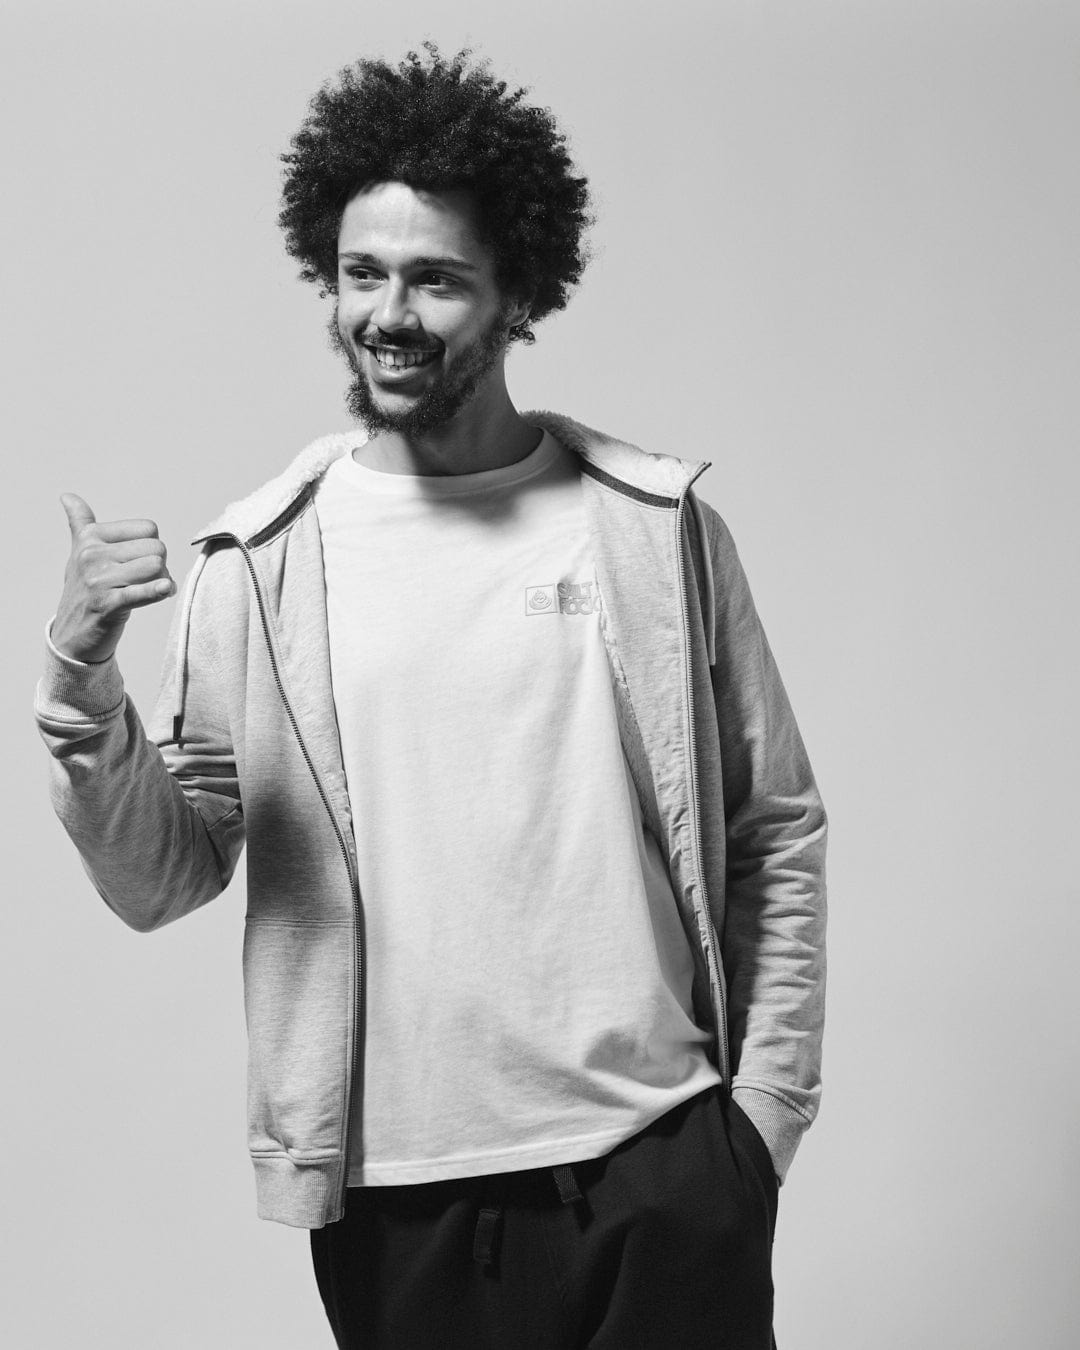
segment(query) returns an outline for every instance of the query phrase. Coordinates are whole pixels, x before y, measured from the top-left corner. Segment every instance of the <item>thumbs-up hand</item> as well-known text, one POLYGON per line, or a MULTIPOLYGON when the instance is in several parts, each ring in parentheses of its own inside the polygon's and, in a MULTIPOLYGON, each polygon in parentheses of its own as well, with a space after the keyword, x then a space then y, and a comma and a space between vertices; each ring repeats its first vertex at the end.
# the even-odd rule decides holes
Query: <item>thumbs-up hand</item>
POLYGON ((166 599, 177 589, 166 567, 166 550, 154 522, 145 518, 99 523, 89 505, 76 494, 64 493, 61 498, 71 532, 71 553, 66 567, 64 587, 51 632, 52 643, 61 653, 82 662, 102 662, 114 653, 131 610, 166 599))

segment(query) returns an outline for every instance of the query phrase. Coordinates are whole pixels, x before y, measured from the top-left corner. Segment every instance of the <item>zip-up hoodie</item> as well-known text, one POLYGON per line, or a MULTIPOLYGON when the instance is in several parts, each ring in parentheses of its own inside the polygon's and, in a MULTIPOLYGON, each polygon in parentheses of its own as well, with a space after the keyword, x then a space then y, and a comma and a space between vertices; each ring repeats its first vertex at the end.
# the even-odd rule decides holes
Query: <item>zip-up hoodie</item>
MULTIPOLYGON (((141 932, 158 928, 222 893, 247 839, 248 902, 243 959, 249 1051, 248 1118, 260 1217, 315 1228, 341 1217, 347 1176, 351 1096, 364 1088, 358 1062, 365 954, 353 830, 331 690, 322 553, 312 489, 331 462, 364 441, 359 431, 316 440, 286 470, 195 536, 201 550, 174 618, 160 695, 147 737, 113 660, 85 665, 50 652, 35 708, 51 755, 53 803, 101 896, 124 921, 141 932)), ((825 817, 807 756, 728 530, 691 486, 707 465, 648 453, 553 414, 526 413, 525 418, 577 453, 603 608, 601 614, 621 735, 647 824, 664 852, 695 967, 692 995, 695 1018, 714 1036, 710 1052, 723 1079, 764 1138, 781 1181, 818 1106, 824 1003, 825 817)))

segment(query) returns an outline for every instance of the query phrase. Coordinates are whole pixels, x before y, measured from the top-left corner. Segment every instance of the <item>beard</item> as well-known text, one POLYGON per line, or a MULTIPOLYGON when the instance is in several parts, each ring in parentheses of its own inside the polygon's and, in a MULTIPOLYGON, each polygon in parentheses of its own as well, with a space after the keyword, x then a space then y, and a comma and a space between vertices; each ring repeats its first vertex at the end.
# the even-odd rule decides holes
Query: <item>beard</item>
POLYGON ((346 392, 345 401, 349 413, 373 435, 381 431, 410 435, 426 433, 444 427, 473 399, 483 381, 505 353, 509 328, 507 312, 500 311, 468 350, 438 379, 430 384, 414 403, 400 411, 390 410, 377 404, 371 383, 358 357, 339 332, 336 306, 328 324, 329 344, 344 357, 352 373, 352 380, 346 392))

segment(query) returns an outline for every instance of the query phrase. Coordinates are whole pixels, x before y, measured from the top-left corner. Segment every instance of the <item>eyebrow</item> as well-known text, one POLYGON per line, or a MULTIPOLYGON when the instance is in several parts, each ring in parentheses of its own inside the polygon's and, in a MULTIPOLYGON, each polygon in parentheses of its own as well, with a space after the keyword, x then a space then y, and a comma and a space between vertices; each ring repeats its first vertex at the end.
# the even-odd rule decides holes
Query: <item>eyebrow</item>
MULTIPOLYGON (((410 260, 409 265, 414 268, 444 268, 474 272, 480 270, 477 266, 455 256, 419 256, 410 260)), ((339 254, 339 260, 350 261, 382 268, 384 266, 379 259, 369 253, 353 251, 344 251, 339 254)))

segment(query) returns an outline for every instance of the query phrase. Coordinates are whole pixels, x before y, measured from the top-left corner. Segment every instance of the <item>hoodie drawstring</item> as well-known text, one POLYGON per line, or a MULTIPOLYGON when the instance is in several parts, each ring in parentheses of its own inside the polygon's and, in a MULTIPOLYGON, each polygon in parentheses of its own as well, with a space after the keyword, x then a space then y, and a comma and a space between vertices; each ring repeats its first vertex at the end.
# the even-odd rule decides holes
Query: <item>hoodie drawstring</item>
POLYGON ((188 667, 187 655, 190 633, 191 612, 197 583, 209 555, 209 541, 199 552, 185 586, 182 598, 177 637, 172 730, 172 738, 179 750, 181 745, 188 667))
POLYGON ((701 505, 697 497, 691 490, 687 495, 695 521, 698 533, 703 564, 705 592, 703 610, 703 617, 708 661, 711 668, 716 662, 715 638, 715 587, 710 548, 701 505))

